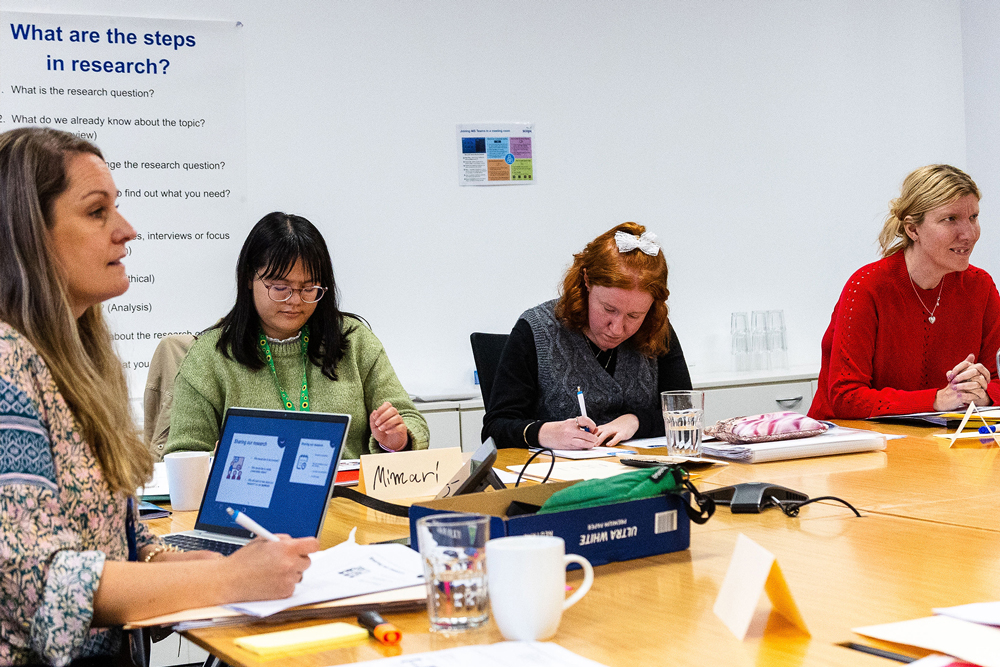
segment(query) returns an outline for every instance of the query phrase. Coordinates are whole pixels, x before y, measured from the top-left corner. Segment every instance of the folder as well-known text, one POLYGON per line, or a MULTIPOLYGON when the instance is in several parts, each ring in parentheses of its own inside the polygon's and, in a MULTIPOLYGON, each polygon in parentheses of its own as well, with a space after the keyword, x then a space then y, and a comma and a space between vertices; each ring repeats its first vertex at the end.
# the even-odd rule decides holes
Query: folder
MULTIPOLYGON (((426 585, 419 585, 405 588, 341 599, 317 604, 291 608, 268 617, 268 622, 284 622, 320 618, 340 618, 354 616, 364 611, 375 610, 381 613, 411 611, 426 608, 426 585)), ((174 626, 177 631, 202 627, 216 627, 256 622, 260 620, 223 607, 204 607, 130 622, 125 625, 126 630, 145 627, 164 626, 174 626)))
POLYGON ((836 427, 823 434, 809 437, 758 443, 737 444, 714 441, 702 443, 702 451, 704 455, 749 463, 755 463, 832 455, 886 450, 886 436, 877 432, 840 427, 836 427))

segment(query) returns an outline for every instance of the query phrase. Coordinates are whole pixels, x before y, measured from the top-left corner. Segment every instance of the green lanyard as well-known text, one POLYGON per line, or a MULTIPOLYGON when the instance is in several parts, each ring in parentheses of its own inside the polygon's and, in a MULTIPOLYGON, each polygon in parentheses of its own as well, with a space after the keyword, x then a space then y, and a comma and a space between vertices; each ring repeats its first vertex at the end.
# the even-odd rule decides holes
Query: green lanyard
MULTIPOLYGON (((309 401, 307 375, 308 361, 307 349, 309 338, 309 330, 307 325, 302 329, 300 341, 303 364, 303 376, 301 388, 299 410, 304 411, 309 411, 309 401)), ((262 349, 286 410, 296 410, 278 379, 269 343, 263 331, 259 329, 259 343, 262 349)))

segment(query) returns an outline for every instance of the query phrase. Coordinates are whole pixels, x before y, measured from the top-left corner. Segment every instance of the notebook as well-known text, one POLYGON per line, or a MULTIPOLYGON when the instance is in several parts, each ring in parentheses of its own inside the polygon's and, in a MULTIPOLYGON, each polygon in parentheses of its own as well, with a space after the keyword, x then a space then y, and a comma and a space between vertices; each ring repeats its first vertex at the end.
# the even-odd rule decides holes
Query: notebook
POLYGON ((738 461, 745 463, 754 463, 841 454, 855 453, 885 450, 887 437, 878 432, 835 426, 825 433, 811 437, 747 444, 734 444, 717 441, 702 444, 702 451, 704 455, 738 461))
POLYGON ((341 455, 350 425, 350 416, 328 413, 238 408, 229 408, 223 423, 219 443, 198 514, 194 530, 166 535, 163 540, 185 550, 205 549, 224 554, 231 553, 251 540, 254 534, 235 524, 226 511, 229 507, 245 514, 273 533, 286 533, 294 537, 318 537, 322 530, 341 455))

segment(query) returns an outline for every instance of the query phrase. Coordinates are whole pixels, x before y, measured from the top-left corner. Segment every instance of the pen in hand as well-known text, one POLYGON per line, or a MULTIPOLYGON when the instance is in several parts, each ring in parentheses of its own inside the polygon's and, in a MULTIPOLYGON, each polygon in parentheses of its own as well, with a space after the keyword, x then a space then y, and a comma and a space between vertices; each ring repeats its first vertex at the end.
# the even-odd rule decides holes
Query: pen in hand
POLYGON ((245 514, 238 511, 234 511, 231 507, 227 507, 226 512, 233 518, 234 522, 251 532, 270 541, 276 542, 280 541, 278 537, 271 533, 245 514))
MULTIPOLYGON (((582 388, 578 385, 577 392, 577 396, 582 417, 588 418, 582 388)), ((582 429, 589 433, 590 429, 586 427, 582 429)))

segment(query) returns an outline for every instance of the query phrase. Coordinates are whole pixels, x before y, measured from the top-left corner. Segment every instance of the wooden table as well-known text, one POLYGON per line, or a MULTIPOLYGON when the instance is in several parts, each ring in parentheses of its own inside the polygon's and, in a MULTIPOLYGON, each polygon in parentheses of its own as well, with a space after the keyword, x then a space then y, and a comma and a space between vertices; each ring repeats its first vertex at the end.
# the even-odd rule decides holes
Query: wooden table
MULTIPOLYGON (((774 509, 755 515, 733 515, 724 507, 704 526, 692 526, 691 548, 684 552, 600 566, 591 592, 565 614, 554 642, 610 667, 648 665, 888 665, 887 661, 836 646, 840 641, 863 641, 850 628, 927 616, 933 607, 1000 599, 1000 520, 996 516, 1000 474, 994 460, 1000 447, 975 441, 949 449, 948 441, 930 437, 934 429, 879 427, 909 436, 889 443, 887 452, 751 465, 733 464, 702 484, 707 488, 747 481, 770 481, 814 496, 834 494, 856 505, 866 515, 860 519, 838 504, 819 503, 805 507, 798 518, 789 518, 774 509), (775 554, 813 636, 799 636, 777 615, 757 618, 747 639, 740 643, 715 616, 712 609, 740 532, 775 554)), ((350 528, 357 525, 359 543, 402 537, 408 530, 406 522, 339 499, 332 501, 321 543, 325 548, 344 540, 350 528)), ((401 652, 410 653, 502 640, 494 624, 464 634, 430 634, 425 612, 389 615, 405 634, 401 652)), ((232 665, 266 665, 231 643, 235 637, 274 630, 266 625, 190 630, 185 636, 232 665)), ((399 653, 370 642, 359 646, 283 660, 282 664, 309 665, 341 664, 399 653)), ((156 531, 188 529, 194 513, 177 513, 153 524, 156 531)), ((503 450, 499 462, 504 466, 524 461, 523 450, 503 450)), ((882 645, 914 656, 921 652, 882 645)), ((580 574, 569 573, 569 583, 579 582, 580 574)))

